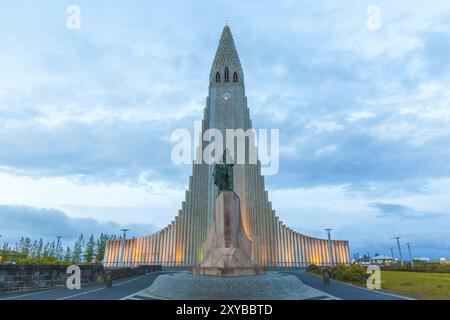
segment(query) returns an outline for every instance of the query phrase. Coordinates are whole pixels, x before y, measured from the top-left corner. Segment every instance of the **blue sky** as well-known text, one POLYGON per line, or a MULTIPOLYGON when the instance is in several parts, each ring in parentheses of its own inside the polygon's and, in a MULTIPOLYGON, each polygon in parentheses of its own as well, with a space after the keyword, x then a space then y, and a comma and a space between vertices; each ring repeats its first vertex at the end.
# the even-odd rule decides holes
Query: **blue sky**
POLYGON ((358 1, 328 1, 322 4, 315 1, 172 1, 168 2, 144 1, 8 1, 0 0, 0 227, 1 241, 14 242, 20 234, 52 239, 55 228, 65 234, 68 242, 78 231, 88 233, 130 226, 134 236, 150 233, 170 222, 179 209, 191 170, 191 166, 174 166, 170 160, 171 132, 178 128, 193 129, 193 122, 202 118, 211 64, 225 20, 229 21, 245 73, 247 96, 255 128, 280 128, 281 150, 279 174, 265 178, 269 196, 278 215, 290 226, 309 235, 324 237, 324 228, 333 228, 333 238, 350 239, 351 251, 390 254, 390 248, 395 248, 394 236, 401 236, 403 242, 412 242, 413 256, 450 257, 450 26, 450 3, 446 1, 358 1), (66 9, 72 3, 81 8, 81 30, 68 30, 66 9), (368 8, 372 3, 380 7, 382 28, 378 30, 367 29, 368 8))

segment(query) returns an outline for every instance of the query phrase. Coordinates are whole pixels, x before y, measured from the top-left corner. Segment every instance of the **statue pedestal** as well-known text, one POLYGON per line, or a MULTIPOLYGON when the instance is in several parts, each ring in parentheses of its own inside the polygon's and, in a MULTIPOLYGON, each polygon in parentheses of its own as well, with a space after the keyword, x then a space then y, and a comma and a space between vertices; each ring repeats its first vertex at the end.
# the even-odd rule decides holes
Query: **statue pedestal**
POLYGON ((251 255, 252 243, 245 233, 242 223, 240 212, 239 197, 232 191, 222 191, 216 199, 215 204, 215 213, 210 231, 204 245, 205 259, 198 265, 190 269, 189 273, 196 275, 225 276, 252 275, 264 274, 263 269, 257 266, 251 259, 251 255))

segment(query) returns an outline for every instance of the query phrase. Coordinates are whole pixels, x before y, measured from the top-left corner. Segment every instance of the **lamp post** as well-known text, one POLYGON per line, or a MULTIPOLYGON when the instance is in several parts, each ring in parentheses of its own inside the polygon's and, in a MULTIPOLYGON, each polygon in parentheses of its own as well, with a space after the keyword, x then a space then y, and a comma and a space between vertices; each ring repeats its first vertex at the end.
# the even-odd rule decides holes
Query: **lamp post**
POLYGON ((410 259, 412 268, 414 266, 414 262, 413 261, 411 252, 410 243, 408 242, 406 243, 408 248, 410 259))
POLYGON ((122 233, 123 231, 122 242, 122 246, 121 255, 120 264, 122 268, 124 265, 124 255, 125 247, 126 233, 130 230, 128 229, 121 229, 122 233))
POLYGON ((328 243, 330 259, 330 264, 331 268, 334 268, 334 264, 332 251, 331 234, 331 230, 333 229, 323 229, 327 231, 328 239, 328 243))
MULTIPOLYGON (((0 245, 0 255, 1 259, 0 259, 3 264, 3 259, 4 259, 1 255, 2 251, 2 247, 0 245)), ((1 233, 0 235, 0 239, 2 237, 1 233)))
POLYGON ((58 260, 61 259, 62 259, 62 254, 60 254, 61 238, 64 238, 61 236, 57 236, 56 254, 58 260))
POLYGON ((394 238, 395 240, 396 238, 398 247, 400 260, 402 266, 403 266, 403 262, 401 250, 399 239, 401 239, 401 237, 396 237, 394 238))

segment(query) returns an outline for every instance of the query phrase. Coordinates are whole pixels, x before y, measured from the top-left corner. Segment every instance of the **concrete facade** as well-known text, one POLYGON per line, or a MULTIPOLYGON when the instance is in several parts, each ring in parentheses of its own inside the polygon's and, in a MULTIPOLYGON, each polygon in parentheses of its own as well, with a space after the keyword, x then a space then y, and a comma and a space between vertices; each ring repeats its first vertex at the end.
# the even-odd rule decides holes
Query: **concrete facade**
MULTIPOLYGON (((285 226, 276 215, 269 200, 261 170, 260 162, 248 163, 249 151, 254 145, 250 139, 245 151, 245 164, 234 164, 234 189, 240 200, 240 212, 245 233, 252 243, 251 259, 257 262, 260 267, 305 267, 311 264, 322 265, 330 265, 328 240, 313 238, 294 231, 285 226)), ((201 161, 203 152, 210 142, 201 142, 196 152, 196 160, 193 164, 192 175, 189 179, 189 187, 177 216, 167 227, 150 236, 125 240, 124 265, 159 264, 166 266, 194 266, 204 258, 204 250, 203 246, 212 223, 214 212, 214 202, 218 194, 217 187, 213 184, 212 174, 214 166, 201 161)), ((219 129, 226 139, 226 129, 241 129, 245 131, 252 128, 252 123, 245 93, 244 74, 229 26, 225 26, 219 44, 210 73, 209 95, 206 100, 202 125, 202 132, 212 129, 219 129)), ((103 263, 107 266, 119 266, 122 247, 122 240, 108 241, 103 263)), ((350 259, 347 241, 333 240, 331 245, 335 265, 349 263, 350 259)), ((232 153, 235 160, 238 156, 235 149, 232 153)))

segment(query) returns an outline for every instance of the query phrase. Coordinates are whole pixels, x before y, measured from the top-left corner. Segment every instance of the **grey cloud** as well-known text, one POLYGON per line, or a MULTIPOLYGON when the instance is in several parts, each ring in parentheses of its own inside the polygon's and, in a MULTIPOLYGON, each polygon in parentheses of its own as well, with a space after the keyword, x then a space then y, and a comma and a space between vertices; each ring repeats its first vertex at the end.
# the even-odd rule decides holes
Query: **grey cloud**
POLYGON ((385 218, 389 218, 412 219, 428 219, 437 217, 441 216, 440 214, 425 212, 418 211, 410 207, 402 205, 385 203, 372 203, 370 206, 378 210, 378 216, 385 218))
POLYGON ((131 236, 142 236, 150 234, 158 230, 153 225, 145 224, 127 224, 123 225, 115 222, 105 222, 90 218, 75 218, 67 216, 64 212, 53 209, 46 209, 24 206, 0 205, 0 233, 2 236, 1 241, 7 241, 14 242, 22 236, 34 239, 41 238, 52 240, 57 236, 63 236, 66 242, 74 241, 82 232, 85 235, 105 233, 112 234, 120 234, 120 229, 125 227, 132 230, 131 236))
MULTIPOLYGON (((39 112, 30 107, 33 103, 59 105, 74 103, 86 111, 94 105, 105 106, 112 111, 136 106, 139 110, 167 110, 194 101, 200 101, 198 112, 191 113, 178 120, 165 123, 112 120, 105 123, 68 123, 60 127, 49 128, 36 126, 24 129, 3 129, 0 138, 0 166, 7 166, 29 175, 57 176, 82 175, 86 181, 135 182, 141 172, 150 168, 160 176, 156 178, 184 185, 191 166, 177 167, 170 163, 171 142, 166 141, 173 129, 181 127, 192 128, 192 121, 201 119, 209 69, 221 28, 199 32, 194 25, 191 30, 183 30, 183 37, 179 37, 174 26, 169 26, 173 32, 165 32, 166 23, 148 32, 140 32, 116 42, 94 41, 83 38, 74 44, 70 37, 63 37, 60 50, 53 54, 51 50, 36 53, 45 73, 66 79, 61 84, 41 85, 29 97, 3 101, 11 107, 0 110, 2 117, 17 119, 38 116, 39 112), (159 92, 153 88, 156 84, 169 85, 171 92, 159 92), (162 46, 164 55, 154 54, 152 45, 162 46), (72 63, 66 64, 67 54, 71 57, 72 63), (28 112, 19 112, 22 107, 28 112)), ((377 106, 378 115, 375 119, 365 120, 364 125, 359 127, 345 122, 348 114, 363 107, 361 100, 372 101, 390 94, 383 89, 386 83, 399 84, 398 93, 407 96, 413 93, 420 81, 443 79, 441 74, 424 73, 411 78, 404 72, 413 56, 418 54, 426 62, 437 60, 442 66, 448 58, 447 52, 436 45, 446 39, 444 34, 423 33, 419 35, 425 46, 406 54, 402 60, 382 55, 367 61, 355 52, 333 48, 328 28, 324 27, 293 31, 284 23, 264 29, 263 37, 255 31, 255 26, 235 22, 233 30, 246 73, 246 82, 249 93, 256 89, 269 97, 256 107, 255 101, 249 100, 254 125, 263 128, 281 127, 281 142, 297 149, 296 158, 281 158, 279 175, 267 178, 271 186, 307 186, 341 184, 363 185, 369 183, 408 183, 412 176, 418 179, 441 177, 450 171, 447 152, 444 143, 450 137, 444 136, 421 147, 412 147, 405 141, 381 142, 364 131, 388 121, 399 106, 377 106), (338 122, 344 128, 339 132, 313 134, 308 127, 309 122, 326 119, 338 122), (284 64, 288 71, 286 77, 276 78, 267 71, 277 63, 284 64), (314 157, 314 152, 328 145, 337 145, 337 152, 320 158, 314 157), (269 116, 271 107, 288 115, 283 123, 277 123, 269 116), (306 142, 300 146, 295 145, 296 138, 303 138, 306 142), (281 31, 287 36, 279 37, 281 31)), ((310 9, 308 13, 316 16, 342 14, 337 7, 333 9, 320 6, 310 9)), ((275 9, 289 15, 289 21, 295 18, 289 6, 275 9)), ((156 8, 164 13, 164 6, 156 8)))
MULTIPOLYGON (((402 227, 402 224, 394 224, 392 222, 382 225, 378 225, 373 227, 369 225, 346 227, 341 229, 340 233, 346 236, 344 238, 349 240, 350 248, 352 254, 358 252, 363 255, 368 252, 372 255, 378 253, 390 256, 392 248, 397 259, 399 255, 396 241, 394 237, 401 237, 400 241, 403 258, 409 260, 409 255, 406 243, 411 243, 412 256, 415 258, 420 257, 426 257, 437 260, 442 257, 450 258, 450 232, 447 230, 427 226, 419 228, 414 228, 402 227)), ((420 221, 426 222, 425 219, 420 221)))

